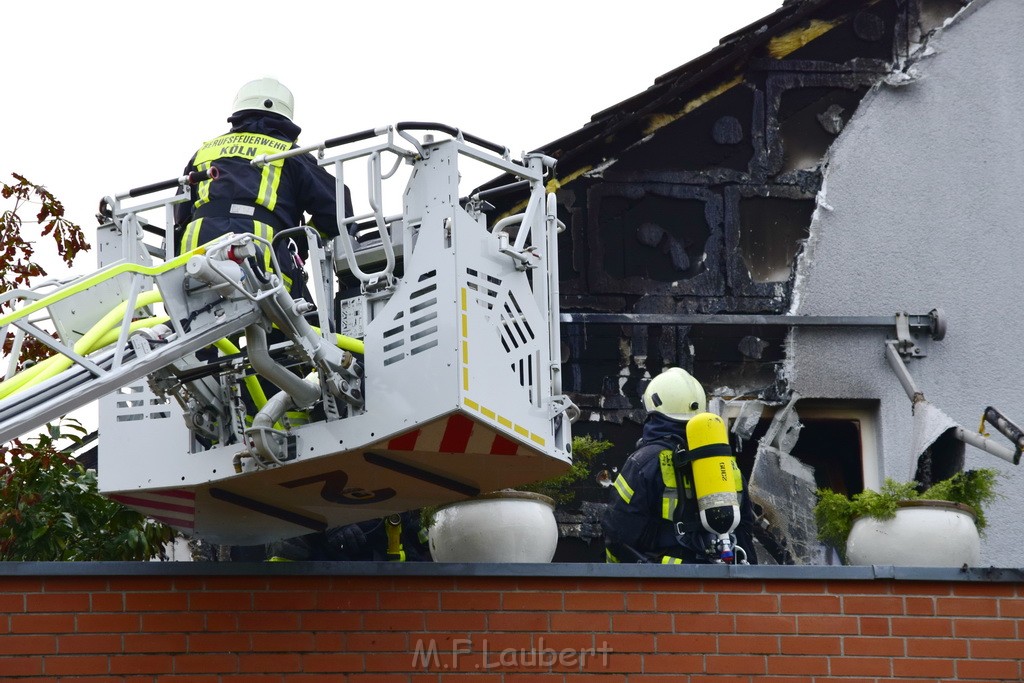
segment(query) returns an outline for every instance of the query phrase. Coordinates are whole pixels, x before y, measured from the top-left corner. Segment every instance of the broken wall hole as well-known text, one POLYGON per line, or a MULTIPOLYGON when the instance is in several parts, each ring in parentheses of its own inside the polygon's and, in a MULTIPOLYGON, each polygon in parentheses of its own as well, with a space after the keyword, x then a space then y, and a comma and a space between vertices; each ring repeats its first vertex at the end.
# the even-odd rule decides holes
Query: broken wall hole
POLYGON ((820 166, 829 148, 848 122, 868 89, 866 85, 851 90, 841 87, 795 87, 787 89, 782 95, 777 113, 783 158, 779 172, 786 173, 798 170, 810 170, 820 166))
POLYGON ((802 200, 773 197, 746 197, 740 199, 739 206, 740 223, 739 230, 740 255, 752 281, 758 283, 787 282, 792 275, 795 260, 803 242, 808 238, 810 221, 815 207, 814 200, 802 200))

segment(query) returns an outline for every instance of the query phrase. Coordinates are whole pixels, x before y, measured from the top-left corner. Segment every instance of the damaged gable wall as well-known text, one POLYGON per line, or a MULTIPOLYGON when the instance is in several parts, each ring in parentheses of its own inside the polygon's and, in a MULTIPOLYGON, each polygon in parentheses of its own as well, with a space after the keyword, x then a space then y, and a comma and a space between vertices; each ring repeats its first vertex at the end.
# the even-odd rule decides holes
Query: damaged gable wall
MULTIPOLYGON (((1024 252, 1024 128, 1020 125, 1024 104, 1024 4, 1015 0, 976 0, 912 56, 903 85, 881 85, 869 93, 830 151, 807 248, 800 258, 792 312, 809 315, 883 315, 897 312, 922 313, 941 307, 949 324, 944 341, 918 340, 926 357, 907 361, 908 368, 929 403, 969 430, 975 430, 985 406, 994 405, 1018 423, 1024 420, 1024 365, 1022 361, 1021 256, 1024 252)), ((883 356, 884 335, 876 331, 799 329, 794 331, 788 351, 789 385, 802 396, 878 400, 879 463, 876 471, 865 477, 910 479, 923 443, 914 443, 914 421, 909 400, 883 356)), ((1024 564, 1024 471, 968 446, 966 467, 993 467, 1005 473, 998 486, 1004 497, 992 506, 982 557, 984 565, 1017 566, 1024 564)))

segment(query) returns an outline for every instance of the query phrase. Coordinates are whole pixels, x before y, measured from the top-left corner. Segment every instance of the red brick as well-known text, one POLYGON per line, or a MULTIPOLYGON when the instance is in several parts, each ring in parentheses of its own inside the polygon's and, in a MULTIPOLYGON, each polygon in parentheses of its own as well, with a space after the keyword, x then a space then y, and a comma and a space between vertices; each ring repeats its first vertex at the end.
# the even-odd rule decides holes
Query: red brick
POLYGON ((238 657, 238 670, 243 673, 269 673, 273 672, 288 673, 301 673, 301 655, 294 653, 254 654, 240 653, 238 657))
POLYGON ((936 600, 936 611, 938 615, 959 616, 989 616, 994 617, 998 615, 998 601, 993 598, 973 598, 956 597, 952 598, 940 598, 936 600))
POLYGON ((50 656, 43 658, 43 668, 46 674, 52 674, 56 675, 67 674, 79 676, 89 674, 106 674, 113 671, 108 670, 109 663, 115 660, 104 655, 85 655, 75 656, 50 656))
MULTIPOLYGON (((410 591, 401 591, 399 592, 389 592, 381 593, 379 597, 380 610, 437 610, 439 606, 438 594, 434 592, 410 591)), ((483 607, 488 595, 494 595, 493 609, 497 609, 500 605, 500 594, 472 593, 474 594, 461 594, 469 597, 474 596, 479 596, 481 601, 477 603, 476 609, 490 609, 491 607, 483 607)))
POLYGON ((718 594, 718 608, 721 612, 734 614, 751 613, 779 613, 778 596, 761 594, 753 595, 718 594))
POLYGON ((11 615, 10 620, 10 629, 12 633, 66 633, 75 631, 75 616, 70 614, 36 614, 28 613, 11 615))
POLYGON ((863 636, 886 636, 890 635, 890 621, 888 617, 859 617, 859 633, 863 636))
POLYGON ((0 613, 8 614, 15 612, 25 612, 26 595, 22 594, 4 594, 0 593, 0 613))
POLYGON ((187 593, 164 592, 129 592, 124 594, 125 609, 129 611, 161 612, 176 611, 183 611, 189 609, 189 597, 187 593))
POLYGON ((764 583, 754 580, 738 580, 734 579, 716 580, 706 580, 702 582, 703 592, 720 594, 733 593, 764 593, 764 583))
POLYGON ((706 668, 705 672, 709 674, 741 674, 756 675, 766 673, 766 656, 720 655, 710 654, 705 657, 706 668))
MULTIPOLYGON (((123 636, 119 634, 64 634, 57 637, 58 653, 63 654, 80 654, 119 653, 122 649, 123 636)), ((0 645, 5 641, 1 638, 0 645)))
MULTIPOLYGON (((443 593, 440 597, 440 609, 444 610, 465 611, 479 610, 484 611, 499 611, 502 607, 503 594, 495 592, 463 592, 443 593)), ((438 599, 436 594, 422 594, 424 604, 420 609, 438 610, 438 599)), ((390 609, 400 609, 399 607, 391 606, 390 609)), ((382 607, 387 607, 383 601, 382 595, 382 607)))
POLYGON ((174 673, 232 673, 238 671, 238 655, 232 654, 216 653, 218 654, 179 654, 174 656, 174 673))
POLYGON ((673 632, 673 615, 669 614, 612 614, 612 630, 616 632, 673 632))
MULTIPOLYGON (((718 636, 693 633, 685 634, 660 634, 656 635, 657 643, 657 651, 665 653, 689 653, 704 654, 717 651, 718 636)), ((617 651, 621 651, 615 640, 616 635, 612 635, 609 644, 617 651)), ((636 649, 628 650, 638 652, 653 651, 653 647, 649 649, 636 649)), ((653 640, 654 636, 647 636, 653 640)))
POLYGON ((75 619, 75 628, 61 630, 65 632, 76 631, 80 633, 96 633, 105 632, 109 633, 128 632, 139 632, 140 618, 138 614, 79 614, 75 619))
POLYGON ((868 615, 900 615, 904 614, 903 597, 869 596, 843 596, 842 601, 843 606, 842 613, 849 615, 870 614, 868 615))
POLYGON ((116 592, 118 593, 96 593, 91 595, 91 612, 120 612, 124 610, 124 593, 116 592))
MULTIPOLYGON (((302 672, 322 672, 343 673, 360 672, 364 671, 363 654, 339 653, 330 654, 306 653, 301 656, 302 672)), ((402 662, 402 666, 412 666, 406 662, 402 662)))
POLYGON ((968 656, 967 641, 953 638, 906 638, 906 653, 908 657, 940 657, 959 658, 968 656))
POLYGON ((149 674, 172 673, 176 672, 174 660, 170 655, 123 655, 110 657, 110 674, 149 674))
POLYGON ((943 582, 921 581, 913 581, 911 582, 900 582, 899 593, 906 595, 916 595, 933 597, 940 596, 945 596, 953 594, 953 586, 957 584, 943 582))
POLYGON ((699 614, 674 614, 674 631, 678 633, 735 633, 735 616, 726 614, 701 613, 699 614))
POLYGON ((35 613, 50 612, 73 612, 88 611, 90 607, 90 596, 86 593, 33 593, 26 595, 26 611, 35 613))
POLYGON ((231 592, 193 592, 189 594, 188 608, 194 611, 238 611, 251 610, 253 605, 253 598, 251 592, 233 591, 231 592))
POLYGON ((502 610, 526 610, 551 611, 563 609, 563 594, 559 592, 507 592, 502 595, 502 610))
POLYGON ((892 583, 885 581, 829 581, 827 585, 829 593, 840 595, 880 595, 892 593, 892 583))
POLYGON ((778 654, 780 650, 779 636, 753 635, 719 635, 718 640, 718 653, 723 654, 731 653, 742 654, 778 654))
POLYGON ((564 597, 565 611, 596 611, 607 612, 625 610, 625 599, 623 593, 580 592, 582 593, 566 593, 564 597))
POLYGON ((713 594, 703 594, 672 593, 668 594, 657 594, 655 600, 658 612, 671 612, 681 615, 690 613, 704 614, 717 611, 718 605, 718 597, 713 594))
POLYGON ((184 652, 186 648, 186 636, 182 634, 126 634, 123 638, 123 653, 138 652, 165 653, 184 652))
POLYGON ((141 614, 142 625, 141 627, 144 632, 192 632, 201 631, 206 628, 206 619, 202 613, 162 613, 158 614, 141 614))
MULTIPOLYGON (((773 656, 767 658, 767 673, 781 676, 804 675, 827 675, 829 671, 829 659, 825 657, 813 656, 773 656)), ((759 679, 759 683, 763 683, 764 679, 759 679)))
POLYGON ((635 612, 640 611, 646 612, 657 611, 655 596, 649 593, 629 593, 625 595, 626 599, 626 610, 635 612))
MULTIPOLYGON (((959 638, 1017 638, 1016 630, 1014 621, 1003 619, 956 619, 952 621, 953 633, 947 633, 942 635, 954 635, 959 638)), ((948 625, 951 621, 947 620, 943 622, 948 625)))
POLYGON ((905 597, 905 614, 909 616, 911 615, 924 616, 933 616, 935 613, 935 599, 927 597, 905 597))
POLYGON ((703 591, 703 585, 699 580, 671 579, 656 578, 658 579, 641 579, 635 589, 637 591, 661 594, 682 593, 699 593, 703 591))
POLYGON ((314 633, 314 650, 320 652, 346 651, 345 645, 347 634, 338 632, 327 633, 323 632, 314 633))
POLYGON ((782 595, 796 595, 800 597, 812 597, 801 594, 821 594, 826 592, 827 584, 823 581, 801 580, 766 580, 763 584, 763 588, 766 593, 782 595))
POLYGON ((843 642, 843 654, 847 656, 865 655, 882 656, 893 656, 900 657, 905 654, 905 643, 903 638, 874 637, 844 637, 843 642))
POLYGON ((205 614, 205 630, 210 632, 219 631, 237 631, 239 628, 238 614, 231 612, 209 612, 205 614))
POLYGON ((288 634, 286 638, 282 634, 262 633, 250 633, 251 643, 251 651, 256 652, 308 652, 316 649, 314 636, 310 633, 296 633, 288 634))
POLYGON ((422 613, 383 612, 379 613, 367 613, 363 615, 363 626, 365 631, 402 631, 419 630, 424 628, 424 617, 422 613))
POLYGON ((1018 640, 988 640, 976 639, 969 642, 970 655, 972 659, 1024 659, 1024 643, 1018 640))
POLYGON ((238 630, 247 631, 291 631, 300 630, 302 621, 300 613, 277 611, 275 612, 243 612, 237 615, 238 630))
POLYGON ((302 630, 347 631, 362 630, 362 618, 359 612, 348 613, 326 611, 328 612, 306 612, 299 615, 302 630))
POLYGON ((841 601, 838 596, 826 595, 788 595, 784 594, 779 596, 781 612, 789 614, 797 613, 814 614, 833 614, 841 612, 841 601))
POLYGON ((103 577, 77 576, 60 577, 54 576, 46 578, 44 590, 47 592, 79 592, 90 593, 106 591, 108 588, 108 580, 103 577))
POLYGON ((26 657, 18 656, 16 657, 0 657, 0 672, 2 672, 7 676, 37 676, 43 673, 43 665, 44 659, 41 657, 26 657))
MULTIPOLYGON (((642 655, 614 652, 606 653, 598 652, 596 656, 587 660, 582 667, 584 671, 604 673, 616 673, 620 672, 632 674, 642 670, 643 662, 642 655)), ((634 678, 630 674, 630 679, 634 678)))
POLYGON ((814 654, 829 655, 837 655, 841 653, 842 641, 839 637, 831 636, 780 636, 780 650, 781 654, 798 655, 810 655, 814 654))
POLYGON ((247 633, 200 633, 187 634, 187 651, 191 653, 226 652, 246 652, 252 647, 251 635, 247 633))
POLYGON ((115 576, 109 578, 109 590, 114 592, 127 591, 135 591, 168 592, 172 591, 173 581, 172 577, 150 576, 137 576, 115 576))
MULTIPOLYGON (((543 613, 523 613, 495 613, 487 615, 487 629, 493 631, 522 631, 545 632, 549 630, 548 615, 543 613)), ((573 615, 573 613, 554 614, 552 617, 560 617, 565 618, 573 615)), ((575 630, 552 626, 552 630, 558 631, 563 630, 575 630)), ((593 619, 595 615, 577 615, 593 619)), ((600 616, 596 621, 600 622, 600 616)), ((591 621, 592 626, 595 621, 591 621)))
POLYGON ((893 674, 898 677, 905 677, 934 678, 948 680, 954 676, 954 662, 949 659, 904 659, 898 658, 893 660, 893 674))
POLYGON ((379 597, 377 593, 345 591, 337 592, 322 592, 316 594, 315 610, 366 610, 377 609, 379 597))
MULTIPOLYGON (((264 577, 256 576, 206 576, 203 580, 202 588, 204 592, 213 593, 223 591, 239 591, 247 594, 268 589, 269 579, 264 577)), ((320 586, 327 577, 288 577, 288 582, 285 589, 289 587, 294 591, 303 586, 312 590, 320 586), (300 583, 304 579, 309 579, 309 583, 300 583)), ((267 571, 273 571, 272 566, 267 571)))
POLYGON ((39 578, 21 577, 5 576, 0 578, 0 592, 17 594, 24 593, 42 592, 43 588, 43 580, 39 578))
POLYGON ((50 635, 8 635, 0 639, 0 655, 29 655, 52 654, 57 653, 57 637, 50 635))
POLYGON ((800 634, 835 634, 842 635, 859 633, 859 625, 857 617, 809 615, 800 615, 797 619, 797 629, 800 634))
POLYGON ((487 628, 488 615, 483 612, 437 612, 426 614, 425 627, 427 631, 479 631, 487 628))
POLYGON ((983 679, 1020 680, 1020 659, 1016 660, 957 660, 956 665, 956 675, 962 679, 983 679))
POLYGON ((271 592, 257 592, 252 595, 252 608, 257 611, 301 611, 317 609, 317 594, 309 592, 298 592, 290 591, 277 593, 271 592))
POLYGON ((875 677, 891 675, 891 662, 890 658, 870 657, 837 657, 830 660, 830 672, 832 676, 864 676, 875 677))
POLYGON ((396 633, 352 633, 347 636, 345 643, 345 649, 351 651, 368 651, 375 652, 402 651, 407 649, 409 639, 415 639, 414 634, 396 633))
POLYGON ((1004 617, 1014 617, 1019 618, 1024 617, 1024 599, 1018 599, 1004 598, 999 600, 999 616, 1004 617))
POLYGON ((770 633, 789 634, 796 633, 796 616, 764 616, 736 615, 735 620, 737 633, 770 633))
POLYGON ((1002 597, 1012 597, 1014 594, 1014 584, 1010 583, 988 582, 954 582, 952 585, 952 591, 954 595, 965 596, 1002 597))
POLYGON ((951 637, 953 634, 952 623, 947 619, 920 617, 892 617, 891 622, 891 635, 898 636, 918 636, 951 637))
POLYGON ((662 654, 643 654, 642 664, 644 673, 670 673, 675 674, 704 673, 704 657, 700 655, 662 654))

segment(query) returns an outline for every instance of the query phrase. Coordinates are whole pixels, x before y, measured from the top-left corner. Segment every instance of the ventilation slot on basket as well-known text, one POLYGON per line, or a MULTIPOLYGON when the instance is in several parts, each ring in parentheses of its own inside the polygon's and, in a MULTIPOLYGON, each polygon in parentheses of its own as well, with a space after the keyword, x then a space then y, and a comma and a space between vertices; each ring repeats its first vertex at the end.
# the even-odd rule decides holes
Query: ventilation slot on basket
POLYGON ((115 402, 116 422, 129 422, 146 420, 167 419, 171 417, 171 412, 167 410, 156 410, 156 407, 169 406, 170 399, 157 397, 146 386, 129 386, 119 389, 116 393, 119 397, 115 402))
POLYGON ((502 283, 501 279, 488 275, 480 273, 473 269, 467 269, 468 278, 466 284, 468 290, 474 292, 473 297, 474 301, 489 310, 493 309, 496 304, 499 293, 499 289, 502 283))
POLYGON ((382 333, 384 343, 382 349, 387 355, 383 360, 383 365, 387 366, 402 360, 408 355, 416 355, 438 345, 437 306, 438 302, 437 298, 436 269, 418 276, 417 282, 423 285, 409 295, 409 308, 394 315, 394 321, 405 320, 382 333))

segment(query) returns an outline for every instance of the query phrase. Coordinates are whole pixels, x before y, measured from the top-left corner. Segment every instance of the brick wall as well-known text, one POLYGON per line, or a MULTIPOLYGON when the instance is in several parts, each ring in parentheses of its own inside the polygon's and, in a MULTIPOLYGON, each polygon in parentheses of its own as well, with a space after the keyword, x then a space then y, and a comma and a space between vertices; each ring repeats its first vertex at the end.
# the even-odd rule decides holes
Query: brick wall
POLYGON ((217 683, 222 681, 277 682, 523 682, 715 680, 808 682, 828 677, 860 682, 892 677, 908 681, 1024 680, 1024 589, 1019 572, 1003 572, 995 581, 978 576, 946 580, 952 571, 882 579, 872 568, 744 568, 723 573, 710 568, 673 568, 585 565, 524 569, 432 566, 401 574, 393 565, 358 567, 283 565, 182 565, 59 566, 7 565, 0 567, 0 679, 217 683))

